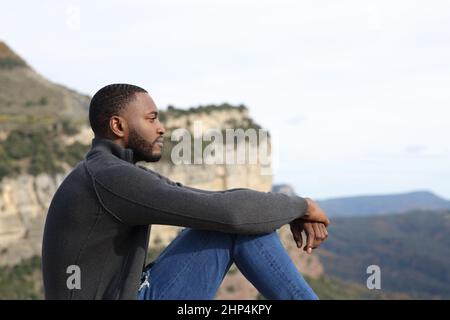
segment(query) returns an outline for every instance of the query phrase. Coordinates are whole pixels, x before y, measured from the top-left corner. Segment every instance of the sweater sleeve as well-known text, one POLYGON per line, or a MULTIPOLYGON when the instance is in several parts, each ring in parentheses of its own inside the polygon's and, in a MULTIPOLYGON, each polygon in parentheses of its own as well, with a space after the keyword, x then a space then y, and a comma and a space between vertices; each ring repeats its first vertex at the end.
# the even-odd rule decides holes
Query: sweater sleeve
POLYGON ((143 225, 156 224, 180 226, 232 233, 251 234, 268 233, 306 214, 307 203, 304 198, 277 193, 267 192, 260 192, 249 189, 240 188, 221 191, 209 191, 187 187, 172 181, 152 171, 136 166, 120 164, 101 169, 92 176, 96 193, 103 208, 123 223, 131 225, 143 225))

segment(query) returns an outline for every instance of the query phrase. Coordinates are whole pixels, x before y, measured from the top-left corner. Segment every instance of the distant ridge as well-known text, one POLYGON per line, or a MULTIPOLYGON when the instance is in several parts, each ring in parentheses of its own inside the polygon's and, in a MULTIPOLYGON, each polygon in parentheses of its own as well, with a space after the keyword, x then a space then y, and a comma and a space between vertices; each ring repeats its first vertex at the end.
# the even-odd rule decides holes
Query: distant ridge
POLYGON ((362 216, 377 215, 391 213, 403 213, 408 211, 417 209, 428 210, 441 210, 450 209, 450 202, 429 191, 415 191, 406 193, 379 195, 361 196, 338 198, 323 200, 319 201, 321 207, 328 213, 330 217, 339 217, 362 216))
MULTIPOLYGON (((425 190, 419 190, 410 192, 394 194, 368 195, 342 197, 319 200, 317 200, 320 205, 330 217, 343 217, 366 216, 397 213, 403 213, 412 210, 441 210, 450 209, 450 201, 439 196, 432 192, 425 190)), ((272 192, 281 192, 290 195, 295 195, 295 190, 289 185, 285 184, 273 185, 272 192)))

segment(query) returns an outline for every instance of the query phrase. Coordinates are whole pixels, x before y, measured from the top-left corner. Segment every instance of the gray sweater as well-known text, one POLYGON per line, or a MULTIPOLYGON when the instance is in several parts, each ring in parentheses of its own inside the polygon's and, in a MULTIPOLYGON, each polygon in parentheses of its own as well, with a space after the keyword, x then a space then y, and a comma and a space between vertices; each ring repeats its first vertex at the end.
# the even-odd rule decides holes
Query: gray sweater
POLYGON ((151 224, 172 225, 230 233, 251 234, 268 233, 306 214, 307 203, 304 198, 276 193, 267 193, 241 188, 218 191, 209 191, 192 188, 172 181, 151 170, 135 164, 132 150, 121 146, 108 139, 93 138, 91 149, 86 156, 67 176, 57 190, 50 204, 45 224, 42 253, 42 261, 45 295, 47 299, 135 299, 147 251, 151 224), (68 266, 79 266, 81 287, 68 289, 67 280, 75 273, 68 266))

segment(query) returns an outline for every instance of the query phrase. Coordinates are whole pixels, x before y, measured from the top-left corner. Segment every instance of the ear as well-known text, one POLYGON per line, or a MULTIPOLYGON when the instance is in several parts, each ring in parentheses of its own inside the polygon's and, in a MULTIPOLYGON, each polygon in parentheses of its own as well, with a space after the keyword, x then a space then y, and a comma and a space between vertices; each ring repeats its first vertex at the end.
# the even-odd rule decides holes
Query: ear
POLYGON ((112 116, 110 119, 109 124, 110 130, 111 130, 113 134, 120 138, 124 138, 127 134, 128 130, 127 122, 123 117, 119 116, 112 116))

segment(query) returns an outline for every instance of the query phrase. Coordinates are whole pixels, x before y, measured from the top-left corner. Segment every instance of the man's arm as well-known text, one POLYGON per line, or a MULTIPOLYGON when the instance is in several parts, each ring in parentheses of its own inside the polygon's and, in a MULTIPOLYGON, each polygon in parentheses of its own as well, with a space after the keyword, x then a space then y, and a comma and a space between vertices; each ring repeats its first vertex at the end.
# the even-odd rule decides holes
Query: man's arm
POLYGON ((248 189, 233 189, 221 191, 209 191, 192 188, 188 188, 176 183, 170 183, 162 177, 140 167, 124 164, 110 166, 100 170, 94 174, 91 172, 97 195, 104 209, 124 223, 132 225, 140 225, 155 224, 172 225, 234 233, 253 234, 268 233, 303 216, 307 213, 307 201, 303 198, 295 196, 289 196, 280 193, 260 192, 248 189))
MULTIPOLYGON (((168 184, 185 188, 186 190, 190 190, 203 193, 209 194, 217 192, 224 192, 222 191, 217 191, 201 189, 188 186, 181 184, 183 183, 173 181, 157 172, 146 167, 145 166, 137 165, 140 168, 154 174, 155 175, 168 184)), ((229 189, 226 191, 235 190, 251 190, 253 189, 245 188, 234 188, 233 189, 229 189)), ((306 202, 307 201, 309 199, 305 198, 306 202)))
MULTIPOLYGON (((326 214, 319 206, 315 201, 310 198, 304 198, 307 202, 307 211, 301 218, 302 220, 310 222, 318 222, 325 225, 325 227, 329 225, 329 220, 326 214)), ((189 187, 182 184, 178 182, 175 182, 166 177, 163 176, 157 172, 150 169, 146 167, 138 165, 138 167, 150 172, 154 174, 167 183, 175 186, 179 186, 185 188, 189 190, 195 191, 203 193, 214 193, 215 191, 206 190, 189 187)), ((240 188, 230 189, 229 190, 250 190, 252 189, 240 188)))

